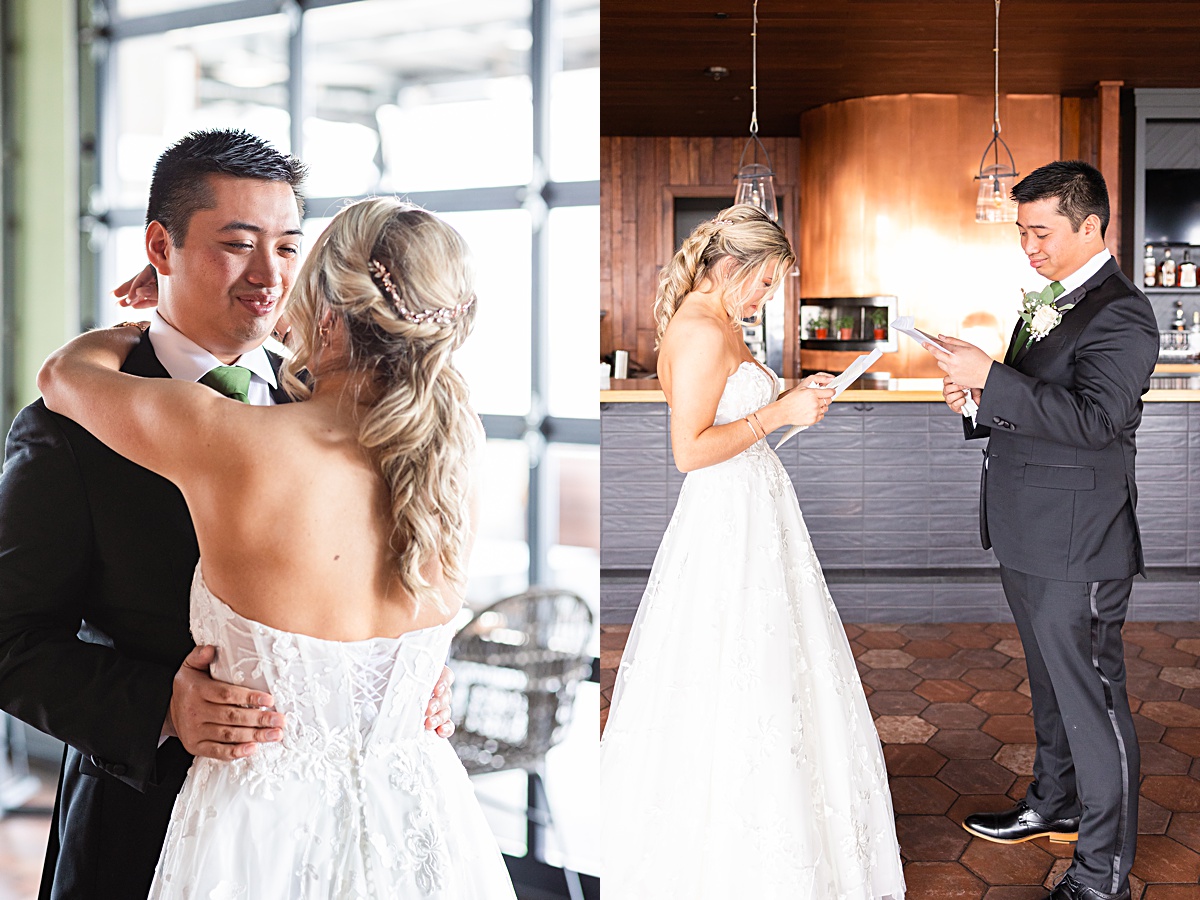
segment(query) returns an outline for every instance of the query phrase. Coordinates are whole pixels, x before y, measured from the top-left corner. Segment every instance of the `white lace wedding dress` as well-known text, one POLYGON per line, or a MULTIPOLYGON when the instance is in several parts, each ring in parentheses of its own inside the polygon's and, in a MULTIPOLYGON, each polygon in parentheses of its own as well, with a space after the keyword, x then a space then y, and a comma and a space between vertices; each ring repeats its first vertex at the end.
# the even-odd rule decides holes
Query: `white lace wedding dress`
POLYGON ((463 768, 449 742, 424 730, 424 711, 444 663, 453 631, 450 623, 394 637, 339 643, 277 630, 239 616, 207 588, 198 565, 191 589, 191 628, 196 642, 218 647, 211 674, 218 679, 270 692, 287 721, 282 742, 261 745, 253 756, 231 762, 196 759, 175 805, 150 893, 151 900, 332 900, 435 898, 449 900, 513 900, 514 893, 501 856, 463 768))
MULTIPOLYGON (((659 550, 619 668, 601 752, 601 792, 605 805, 601 878, 605 900, 729 900, 738 896, 763 900, 901 900, 904 884, 882 751, 844 630, 825 584, 788 475, 768 443, 760 440, 737 457, 688 474, 659 550)), ((776 378, 747 362, 728 379, 717 410, 716 425, 736 421, 772 401, 780 390, 776 378)))

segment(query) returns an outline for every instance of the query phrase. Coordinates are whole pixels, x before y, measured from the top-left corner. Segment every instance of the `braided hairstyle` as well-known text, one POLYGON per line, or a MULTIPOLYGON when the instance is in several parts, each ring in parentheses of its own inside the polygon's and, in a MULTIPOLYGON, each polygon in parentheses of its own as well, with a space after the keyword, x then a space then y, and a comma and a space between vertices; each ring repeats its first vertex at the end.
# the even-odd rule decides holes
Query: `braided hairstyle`
POLYGON ((695 290, 706 277, 711 277, 720 286, 723 303, 733 325, 742 319, 741 312, 745 299, 753 290, 751 282, 758 277, 765 267, 773 265, 776 276, 793 265, 796 257, 781 227, 757 207, 747 204, 739 204, 721 211, 715 219, 702 222, 684 241, 680 249, 660 273, 654 308, 654 316, 657 324, 656 349, 660 345, 667 326, 685 295, 695 290), (723 278, 713 269, 726 258, 733 259, 733 266, 723 278))
POLYGON ((470 250, 456 230, 425 210, 394 198, 371 198, 343 208, 318 239, 302 267, 290 300, 295 356, 283 366, 283 385, 298 399, 307 398, 322 374, 312 369, 321 345, 321 317, 330 310, 344 328, 349 350, 348 369, 370 375, 374 391, 359 424, 358 442, 373 460, 388 487, 392 525, 390 540, 398 579, 419 608, 426 601, 445 612, 441 596, 422 572, 437 561, 448 584, 465 582, 466 552, 470 527, 468 512, 469 462, 482 435, 478 419, 468 403, 468 386, 450 358, 471 331, 476 311, 470 250))

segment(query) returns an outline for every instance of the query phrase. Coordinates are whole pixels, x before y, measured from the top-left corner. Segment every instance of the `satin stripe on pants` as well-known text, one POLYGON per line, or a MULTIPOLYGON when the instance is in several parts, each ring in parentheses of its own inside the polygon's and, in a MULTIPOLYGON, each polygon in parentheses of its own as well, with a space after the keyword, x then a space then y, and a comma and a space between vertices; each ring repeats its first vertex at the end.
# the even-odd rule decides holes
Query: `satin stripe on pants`
POLYGON ((1139 756, 1137 739, 1128 702, 1121 632, 1133 578, 1093 583, 1056 581, 1026 574, 1001 566, 1002 583, 1025 649, 1037 739, 1034 778, 1025 798, 1030 807, 1049 819, 1081 814, 1079 838, 1070 872, 1080 883, 1106 893, 1116 893, 1126 886, 1136 847, 1139 756))

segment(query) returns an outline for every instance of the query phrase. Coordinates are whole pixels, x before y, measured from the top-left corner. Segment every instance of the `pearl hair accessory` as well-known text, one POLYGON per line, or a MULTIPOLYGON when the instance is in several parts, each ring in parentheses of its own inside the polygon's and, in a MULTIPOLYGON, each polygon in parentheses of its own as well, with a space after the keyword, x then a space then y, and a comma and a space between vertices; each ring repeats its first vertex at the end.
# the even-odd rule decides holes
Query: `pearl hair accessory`
POLYGON ((422 324, 429 321, 439 325, 449 324, 470 308, 475 299, 474 295, 466 301, 455 306, 412 311, 406 307, 400 297, 387 267, 375 259, 370 259, 369 268, 372 278, 398 315, 407 321, 416 324, 422 324))

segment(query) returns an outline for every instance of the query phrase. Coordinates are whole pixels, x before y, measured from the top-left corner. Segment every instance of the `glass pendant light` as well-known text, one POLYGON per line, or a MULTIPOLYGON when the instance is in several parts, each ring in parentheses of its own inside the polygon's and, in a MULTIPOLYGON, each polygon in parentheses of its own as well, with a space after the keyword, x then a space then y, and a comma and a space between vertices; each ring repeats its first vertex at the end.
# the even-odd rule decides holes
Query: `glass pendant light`
POLYGON ((975 216, 976 223, 1010 223, 1016 221, 1017 205, 1009 196, 1018 174, 1015 169, 1015 161, 1007 145, 1000 136, 998 73, 999 49, 999 24, 1000 0, 995 0, 994 85, 994 102, 993 135, 982 156, 979 171, 974 180, 978 182, 975 216), (1007 165, 1001 164, 1000 151, 1001 147, 1007 156, 1007 165), (986 164, 991 153, 992 164, 986 164))
POLYGON ((750 137, 743 149, 739 162, 739 167, 735 177, 736 185, 735 203, 751 204, 761 209, 774 221, 778 221, 778 207, 776 197, 774 174, 768 153, 758 137, 757 100, 757 0, 754 0, 753 8, 752 53, 752 114, 750 126, 750 137), (759 149, 762 153, 765 164, 754 161, 759 149), (751 151, 751 163, 745 163, 747 151, 751 151))

